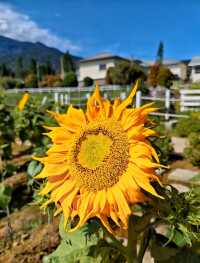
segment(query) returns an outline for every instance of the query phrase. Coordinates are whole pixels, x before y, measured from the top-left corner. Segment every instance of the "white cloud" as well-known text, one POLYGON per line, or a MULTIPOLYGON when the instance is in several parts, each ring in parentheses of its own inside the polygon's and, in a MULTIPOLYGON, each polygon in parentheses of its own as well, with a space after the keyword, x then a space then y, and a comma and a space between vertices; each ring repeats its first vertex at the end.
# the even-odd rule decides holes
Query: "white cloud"
POLYGON ((49 46, 57 48, 64 51, 68 50, 73 51, 79 51, 80 47, 69 40, 58 36, 49 31, 48 29, 42 28, 36 23, 28 16, 20 13, 15 10, 11 6, 0 3, 0 35, 1 35, 22 41, 39 42, 43 43, 49 46))

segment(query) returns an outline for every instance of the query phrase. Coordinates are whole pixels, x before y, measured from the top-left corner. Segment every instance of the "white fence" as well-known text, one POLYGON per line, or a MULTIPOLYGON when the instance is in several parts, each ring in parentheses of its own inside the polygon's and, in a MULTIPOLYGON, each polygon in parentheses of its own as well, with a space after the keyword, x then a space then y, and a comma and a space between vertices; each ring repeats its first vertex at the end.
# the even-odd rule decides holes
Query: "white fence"
MULTIPOLYGON (((164 95, 159 97, 157 96, 143 96, 140 90, 137 92, 134 104, 137 108, 142 105, 146 102, 162 102, 162 108, 160 112, 151 113, 154 115, 164 116, 167 121, 170 117, 174 118, 185 117, 185 114, 175 114, 170 111, 173 104, 177 102, 180 104, 180 113, 190 110, 196 111, 200 109, 200 90, 190 90, 188 89, 180 90, 180 95, 177 99, 172 95, 169 89, 166 89, 164 95)), ((54 88, 48 88, 26 89, 17 89, 7 90, 7 93, 20 93, 25 91, 29 91, 31 93, 38 93, 42 95, 42 105, 48 100, 50 95, 51 97, 57 105, 65 105, 72 104, 81 107, 85 106, 86 101, 90 94, 93 90, 93 87, 81 88, 71 88, 58 87, 54 88)), ((122 100, 129 94, 130 90, 130 86, 126 86, 122 87, 120 86, 115 85, 111 86, 102 86, 101 91, 104 98, 108 98, 112 100, 118 95, 122 100)))
POLYGON ((181 112, 192 110, 193 111, 200 111, 200 90, 198 89, 194 89, 192 90, 180 90, 180 108, 181 112))

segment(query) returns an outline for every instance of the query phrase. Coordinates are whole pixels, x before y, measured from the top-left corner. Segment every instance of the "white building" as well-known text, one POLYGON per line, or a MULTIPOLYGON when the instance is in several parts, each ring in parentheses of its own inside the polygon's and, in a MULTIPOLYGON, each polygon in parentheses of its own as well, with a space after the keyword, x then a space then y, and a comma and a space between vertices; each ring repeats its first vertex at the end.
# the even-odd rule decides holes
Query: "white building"
POLYGON ((172 73, 180 79, 182 80, 186 80, 187 79, 188 71, 188 65, 189 61, 185 60, 169 60, 167 61, 168 60, 164 61, 164 65, 169 68, 172 73))
POLYGON ((95 81, 99 81, 99 84, 104 84, 107 70, 109 67, 113 67, 117 64, 123 61, 128 61, 128 59, 109 53, 101 53, 101 54, 83 59, 79 61, 79 68, 77 73, 80 86, 84 85, 83 84, 83 81, 85 77, 89 77, 93 79, 95 81))
MULTIPOLYGON (((178 78, 182 80, 186 80, 187 79, 188 71, 188 66, 189 60, 164 60, 163 63, 164 66, 170 69, 171 72, 178 78)), ((147 62, 143 62, 142 65, 143 66, 147 68, 156 63, 154 62, 156 61, 145 61, 147 62)))
POLYGON ((190 78, 192 82, 200 82, 200 57, 193 57, 189 64, 190 69, 191 71, 190 78))

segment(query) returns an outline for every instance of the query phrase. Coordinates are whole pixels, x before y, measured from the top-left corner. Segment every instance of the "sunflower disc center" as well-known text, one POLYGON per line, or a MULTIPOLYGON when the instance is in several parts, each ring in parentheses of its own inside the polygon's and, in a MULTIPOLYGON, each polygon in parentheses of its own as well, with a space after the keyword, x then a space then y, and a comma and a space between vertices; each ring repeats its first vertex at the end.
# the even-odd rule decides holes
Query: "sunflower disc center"
POLYGON ((99 135, 90 135, 82 142, 78 156, 78 160, 81 165, 85 168, 94 169, 100 166, 105 158, 107 157, 110 151, 110 146, 112 145, 112 141, 108 136, 104 135, 101 133, 97 134, 99 135))
POLYGON ((114 120, 109 119, 107 120, 102 120, 91 123, 84 127, 80 133, 76 137, 73 145, 71 150, 70 159, 70 174, 75 177, 80 186, 84 187, 91 191, 96 191, 109 188, 118 182, 120 177, 126 170, 128 165, 129 151, 129 145, 127 136, 118 122, 114 120))

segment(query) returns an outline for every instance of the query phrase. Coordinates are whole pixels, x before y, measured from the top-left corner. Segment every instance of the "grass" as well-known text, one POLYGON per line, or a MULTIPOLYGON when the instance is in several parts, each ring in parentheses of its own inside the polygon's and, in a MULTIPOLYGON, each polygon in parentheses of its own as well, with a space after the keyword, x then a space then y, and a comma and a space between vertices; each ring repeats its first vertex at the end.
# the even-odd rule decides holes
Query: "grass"
MULTIPOLYGON (((86 105, 87 98, 90 96, 90 92, 84 90, 82 91, 75 88, 74 87, 74 91, 70 92, 59 92, 59 102, 61 103, 63 96, 64 103, 67 104, 72 104, 76 106, 83 107, 86 105)), ((101 91, 102 97, 107 98, 112 101, 114 98, 119 97, 123 99, 129 94, 130 90, 129 88, 121 87, 117 90, 101 91)), ((6 93, 6 98, 5 96, 6 103, 7 105, 12 106, 16 106, 18 101, 19 101, 22 96, 21 92, 16 93, 12 92, 14 93, 6 93)), ((55 93, 51 92, 47 92, 43 93, 36 92, 30 94, 33 99, 39 100, 42 102, 43 98, 46 97, 48 102, 49 99, 50 100, 55 100, 55 93)))

